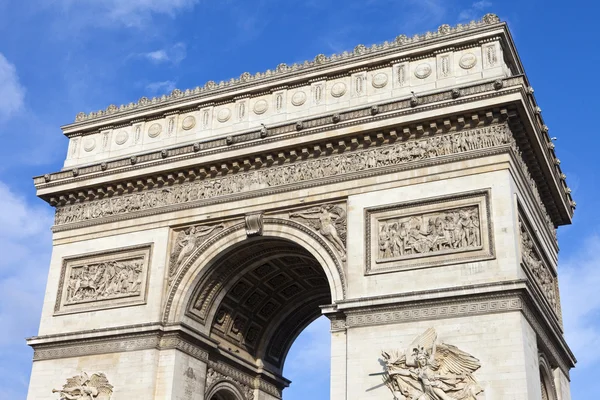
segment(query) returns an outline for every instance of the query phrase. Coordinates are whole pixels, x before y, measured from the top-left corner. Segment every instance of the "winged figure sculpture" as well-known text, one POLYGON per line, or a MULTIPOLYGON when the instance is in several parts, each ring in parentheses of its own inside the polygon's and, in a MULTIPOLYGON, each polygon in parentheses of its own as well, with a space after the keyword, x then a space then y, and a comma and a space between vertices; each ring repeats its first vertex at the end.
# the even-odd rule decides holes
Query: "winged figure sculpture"
POLYGON ((431 327, 414 340, 405 351, 382 352, 382 356, 386 370, 383 374, 383 380, 386 386, 392 391, 395 400, 477 400, 479 394, 484 391, 474 378, 473 373, 481 367, 480 360, 452 345, 437 342, 437 332, 431 327))
POLYGON ((52 392, 61 394, 60 400, 110 400, 113 390, 113 386, 108 381, 106 377, 103 373, 96 373, 89 376, 84 372, 81 374, 67 379, 67 382, 61 390, 53 389, 52 392))

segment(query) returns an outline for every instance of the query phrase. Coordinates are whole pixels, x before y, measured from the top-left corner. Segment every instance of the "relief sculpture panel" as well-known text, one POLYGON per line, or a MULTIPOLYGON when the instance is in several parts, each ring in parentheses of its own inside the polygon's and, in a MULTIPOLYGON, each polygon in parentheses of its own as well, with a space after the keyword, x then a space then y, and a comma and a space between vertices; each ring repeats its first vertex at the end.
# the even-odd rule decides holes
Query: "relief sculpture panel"
POLYGON ((520 215, 519 222, 521 237, 521 259, 526 271, 528 272, 557 316, 560 316, 558 297, 558 282, 547 263, 544 259, 535 243, 526 224, 520 215))
POLYGON ((118 307, 134 304, 143 304, 145 299, 149 260, 151 249, 150 245, 140 247, 118 250, 107 253, 95 254, 74 258, 68 258, 64 260, 61 274, 60 284, 55 307, 55 314, 85 311, 96 309, 118 307))
POLYGON ((385 272, 392 270, 418 268, 466 261, 476 258, 488 258, 494 255, 491 243, 491 231, 489 225, 489 193, 485 191, 464 195, 391 205, 366 209, 367 241, 367 273, 385 272))
POLYGON ((507 125, 501 124, 415 140, 399 140, 392 144, 370 149, 350 150, 341 154, 322 156, 302 161, 286 161, 282 166, 274 166, 243 172, 231 173, 221 177, 199 179, 189 182, 145 190, 139 192, 57 207, 55 221, 57 225, 97 219, 150 209, 191 202, 215 202, 217 197, 256 191, 293 184, 299 185, 312 180, 356 174, 360 172, 420 161, 508 144, 516 146, 507 125))

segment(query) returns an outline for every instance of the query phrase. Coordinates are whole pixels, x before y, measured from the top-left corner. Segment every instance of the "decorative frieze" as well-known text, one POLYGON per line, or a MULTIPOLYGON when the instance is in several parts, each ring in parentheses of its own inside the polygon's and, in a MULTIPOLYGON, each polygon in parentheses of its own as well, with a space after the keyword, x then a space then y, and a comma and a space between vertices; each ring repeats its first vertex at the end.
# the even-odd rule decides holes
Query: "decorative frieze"
POLYGON ((221 177, 212 177, 206 174, 205 178, 170 186, 165 186, 134 193, 67 205, 57 206, 55 220, 56 225, 85 221, 191 202, 215 201, 218 197, 264 190, 275 187, 302 183, 313 180, 354 174, 360 172, 447 156, 509 144, 516 146, 507 125, 500 124, 415 140, 400 141, 370 149, 350 150, 340 154, 320 156, 300 161, 291 159, 283 165, 279 166, 264 167, 246 172, 233 172, 221 177))
POLYGON ((534 242, 529 230, 523 220, 523 216, 519 216, 519 221, 521 241, 521 259, 524 267, 538 287, 556 315, 560 318, 558 296, 558 282, 556 278, 541 253, 538 246, 534 242))
POLYGON ((145 303, 151 248, 150 244, 131 248, 120 249, 104 253, 98 253, 64 259, 60 279, 55 308, 55 314, 87 311, 97 309, 110 308, 145 303))
POLYGON ((366 209, 365 213, 366 237, 366 274, 444 265, 487 259, 494 257, 488 190, 456 195, 382 206, 366 209))

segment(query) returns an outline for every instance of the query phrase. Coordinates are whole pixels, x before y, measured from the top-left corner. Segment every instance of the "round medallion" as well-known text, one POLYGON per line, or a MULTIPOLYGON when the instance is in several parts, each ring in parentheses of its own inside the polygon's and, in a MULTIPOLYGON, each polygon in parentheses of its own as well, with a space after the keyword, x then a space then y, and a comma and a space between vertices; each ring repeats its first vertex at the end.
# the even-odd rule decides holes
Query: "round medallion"
POLYGON ((217 114, 217 120, 222 123, 227 121, 230 119, 231 115, 231 110, 228 108, 224 108, 220 110, 219 110, 217 114))
POLYGON ((432 71, 432 70, 431 66, 427 63, 423 63, 418 65, 415 69, 414 73, 416 77, 420 79, 424 79, 431 75, 432 71))
POLYGON ((160 135, 161 131, 162 131, 162 127, 159 123, 155 123, 151 125, 148 130, 148 136, 152 138, 155 138, 160 135))
POLYGON ((332 86, 331 91, 331 95, 334 97, 338 98, 343 96, 346 92, 346 84, 342 82, 337 82, 332 86))
POLYGON ((115 137, 115 141, 117 145, 121 145, 125 143, 128 139, 129 134, 125 131, 119 131, 115 137))
POLYGON ((306 99, 306 95, 305 92, 301 91, 299 91, 293 94, 291 101, 294 106, 300 106, 305 103, 306 99))
POLYGON ((260 100, 258 100, 254 105, 253 109, 254 113, 258 115, 262 114, 266 112, 268 108, 268 103, 266 100, 262 99, 260 100))
POLYGON ((189 115, 184 118, 182 122, 182 127, 184 130, 188 130, 192 129, 195 125, 196 121, 195 117, 191 115, 189 115))
POLYGON ((91 137, 86 139, 83 145, 85 151, 88 152, 92 151, 95 147, 96 146, 96 142, 94 138, 91 137))
POLYGON ((466 53, 460 58, 459 63, 460 67, 464 69, 469 69, 473 68, 476 64, 477 62, 477 58, 475 54, 471 53, 466 53))
POLYGON ((388 75, 382 72, 374 75, 372 79, 372 86, 376 88, 382 88, 386 86, 388 81, 388 75))

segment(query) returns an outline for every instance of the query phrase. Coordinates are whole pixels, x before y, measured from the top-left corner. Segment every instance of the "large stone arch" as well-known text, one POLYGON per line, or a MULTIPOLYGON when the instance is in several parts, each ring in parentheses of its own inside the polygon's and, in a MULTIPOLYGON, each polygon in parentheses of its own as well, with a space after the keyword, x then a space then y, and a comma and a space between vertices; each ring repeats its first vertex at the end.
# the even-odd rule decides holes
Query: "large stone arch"
POLYGON ((558 400, 558 397, 555 384, 551 366, 547 358, 544 354, 540 353, 539 358, 539 362, 540 382, 542 394, 542 400, 558 400))
MULTIPOLYGON (((254 241, 275 240, 278 245, 288 243, 296 246, 297 252, 309 254, 321 268, 327 280, 330 296, 332 302, 343 299, 346 291, 346 280, 342 256, 317 232, 309 227, 295 221, 281 218, 265 218, 263 222, 262 236, 249 238, 246 231, 244 222, 234 223, 210 237, 195 250, 182 265, 171 283, 164 309, 163 322, 168 323, 175 323, 186 322, 196 326, 199 330, 208 333, 209 326, 207 322, 214 316, 215 309, 206 310, 202 313, 190 313, 190 305, 194 296, 198 295, 199 288, 206 283, 206 279, 213 271, 214 266, 222 261, 222 257, 238 248, 254 241)), ((258 257, 256 262, 274 256, 267 251, 258 257)), ((223 286, 217 285, 209 296, 218 296, 218 292, 223 286)), ((209 301, 210 305, 216 298, 212 297, 209 301)))

